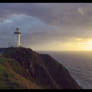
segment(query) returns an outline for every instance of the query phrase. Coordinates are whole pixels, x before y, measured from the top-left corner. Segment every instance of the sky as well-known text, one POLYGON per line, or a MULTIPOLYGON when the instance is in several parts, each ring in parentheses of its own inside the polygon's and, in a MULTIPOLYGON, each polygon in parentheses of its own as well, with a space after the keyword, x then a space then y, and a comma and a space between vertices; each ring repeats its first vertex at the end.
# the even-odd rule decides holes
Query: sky
POLYGON ((14 35, 17 26, 20 26, 21 33, 21 44, 22 46, 30 48, 34 50, 47 51, 74 51, 87 50, 91 51, 92 49, 92 4, 90 3, 0 3, 0 45, 1 49, 3 47, 16 46, 16 35, 14 35))

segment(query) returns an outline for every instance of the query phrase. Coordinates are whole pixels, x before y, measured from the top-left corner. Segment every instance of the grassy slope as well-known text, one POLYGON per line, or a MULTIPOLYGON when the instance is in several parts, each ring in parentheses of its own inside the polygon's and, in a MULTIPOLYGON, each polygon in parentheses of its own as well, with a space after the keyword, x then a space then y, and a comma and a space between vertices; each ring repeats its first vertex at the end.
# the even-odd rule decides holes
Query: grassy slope
POLYGON ((3 68, 1 69, 0 70, 1 70, 7 73, 8 77, 5 75, 4 74, 6 73, 3 73, 3 76, 9 80, 8 83, 2 79, 1 78, 2 83, 0 84, 4 84, 4 85, 7 89, 6 85, 7 86, 6 84, 8 84, 10 85, 8 88, 13 88, 11 87, 18 88, 33 88, 33 89, 37 88, 54 89, 80 89, 80 88, 70 75, 67 69, 60 64, 58 62, 48 55, 43 55, 35 52, 30 49, 24 48, 7 48, 2 51, 4 51, 3 55, 5 56, 3 57, 7 57, 5 60, 5 58, 1 58, 1 66, 4 66, 0 68, 3 68), (14 85, 11 85, 10 86, 11 82, 13 82, 14 85), (12 60, 10 59, 11 60, 7 59, 8 58, 12 58, 12 60), (40 85, 41 87, 37 86, 40 85), (36 85, 37 84, 39 85, 36 85))
POLYGON ((6 57, 12 58, 19 62, 25 69, 26 70, 28 70, 28 73, 31 78, 32 76, 32 80, 33 80, 38 84, 42 86, 43 88, 48 89, 60 89, 58 88, 62 89, 62 87, 59 87, 59 86, 52 77, 47 69, 47 68, 44 64, 44 62, 42 58, 39 56, 41 55, 35 52, 30 49, 22 48, 9 48, 8 50, 7 48, 4 54, 5 58, 6 57), (20 55, 17 55, 18 54, 20 55), (31 74, 33 75, 30 75, 31 74))
POLYGON ((3 58, 5 57, 0 57, 0 89, 12 89, 10 88, 17 89, 22 89, 20 88, 24 89, 27 88, 27 89, 31 88, 32 89, 37 89, 42 88, 40 87, 31 81, 23 77, 20 73, 23 72, 22 69, 22 67, 15 61, 11 59, 3 58), (16 67, 13 66, 14 65, 16 65, 16 67), (11 64, 11 62, 12 63, 12 67, 11 64))

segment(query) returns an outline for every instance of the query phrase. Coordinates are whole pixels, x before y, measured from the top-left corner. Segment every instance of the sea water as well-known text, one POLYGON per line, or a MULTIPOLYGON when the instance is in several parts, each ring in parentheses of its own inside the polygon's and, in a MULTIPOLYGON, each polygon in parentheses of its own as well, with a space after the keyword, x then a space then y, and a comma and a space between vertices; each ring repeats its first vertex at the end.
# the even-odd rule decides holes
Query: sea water
POLYGON ((92 52, 91 51, 87 52, 88 51, 79 52, 77 51, 73 52, 75 51, 69 52, 70 51, 67 51, 63 52, 40 52, 43 53, 49 54, 59 62, 65 66, 69 71, 71 75, 83 89, 92 89, 92 52))

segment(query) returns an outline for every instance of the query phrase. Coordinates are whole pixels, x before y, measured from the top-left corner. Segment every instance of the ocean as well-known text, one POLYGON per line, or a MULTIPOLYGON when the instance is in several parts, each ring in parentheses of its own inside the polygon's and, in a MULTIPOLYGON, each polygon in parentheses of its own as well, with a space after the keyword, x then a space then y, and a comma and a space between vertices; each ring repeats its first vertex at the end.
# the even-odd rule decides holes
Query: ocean
POLYGON ((39 52, 41 53, 45 53, 50 55, 54 58, 59 62, 65 66, 69 71, 71 75, 83 89, 92 89, 92 53, 91 51, 87 52, 89 51, 78 52, 78 51, 73 52, 75 51, 68 52, 70 51, 60 52, 49 52, 45 51, 47 52, 39 52))

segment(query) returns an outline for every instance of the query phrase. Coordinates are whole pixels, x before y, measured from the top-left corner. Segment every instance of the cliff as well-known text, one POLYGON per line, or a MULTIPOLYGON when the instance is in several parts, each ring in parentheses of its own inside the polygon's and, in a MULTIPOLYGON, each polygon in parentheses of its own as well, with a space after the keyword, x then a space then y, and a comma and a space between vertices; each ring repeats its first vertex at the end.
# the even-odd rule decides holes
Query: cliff
POLYGON ((76 82, 71 76, 66 68, 61 64, 53 58, 50 56, 46 54, 40 54, 36 52, 31 49, 27 48, 24 48, 20 47, 22 48, 6 48, 0 49, 0 52, 2 52, 2 56, 0 56, 0 88, 9 89, 13 88, 14 89, 80 89, 80 87, 76 82))

